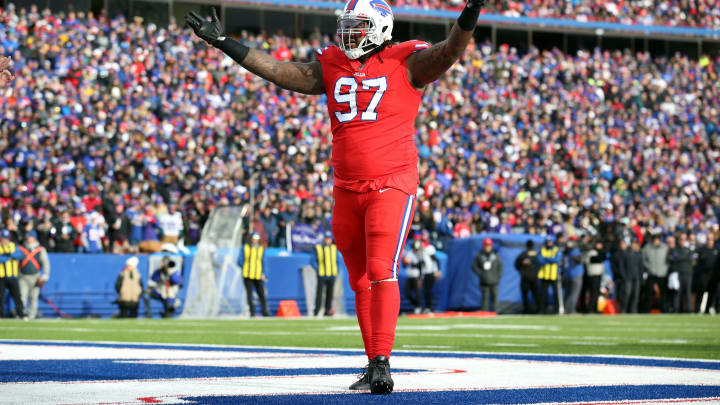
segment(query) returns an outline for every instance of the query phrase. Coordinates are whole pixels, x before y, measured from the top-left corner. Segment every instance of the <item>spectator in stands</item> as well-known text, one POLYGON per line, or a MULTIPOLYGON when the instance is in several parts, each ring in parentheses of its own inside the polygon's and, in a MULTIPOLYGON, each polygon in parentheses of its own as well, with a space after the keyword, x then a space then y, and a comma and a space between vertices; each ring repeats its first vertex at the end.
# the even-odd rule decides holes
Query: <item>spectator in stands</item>
POLYGON ((672 306, 672 312, 680 312, 687 313, 691 312, 691 293, 693 269, 692 253, 688 246, 687 234, 680 233, 677 245, 673 237, 668 238, 668 272, 669 276, 675 272, 679 282, 677 292, 673 297, 672 306))
POLYGON ((533 239, 526 240, 526 248, 516 259, 514 265, 521 277, 520 281, 520 285, 523 307, 523 314, 532 314, 537 313, 538 293, 538 281, 537 277, 539 268, 538 263, 538 256, 533 239), (532 305, 531 302, 530 295, 532 295, 532 305))
POLYGON ((143 291, 142 279, 138 270, 138 265, 139 261, 138 257, 134 256, 127 259, 125 264, 118 277, 115 284, 115 289, 118 295, 117 303, 120 311, 119 318, 137 318, 138 314, 139 300, 143 291))
POLYGON ((644 270, 647 274, 644 287, 645 292, 643 294, 645 301, 643 304, 644 312, 649 312, 652 308, 652 302, 655 297, 655 288, 657 288, 659 293, 657 303, 657 307, 664 313, 667 309, 666 305, 667 295, 668 257, 668 246, 662 242, 660 234, 652 234, 652 242, 648 244, 642 249, 643 263, 644 270))
POLYGON ((621 313, 638 313, 641 286, 643 274, 643 259, 640 244, 638 238, 633 238, 631 244, 627 259, 627 277, 624 279, 621 291, 624 297, 622 301, 625 304, 620 307, 621 313))
MULTIPOLYGON (((587 305, 585 309, 586 313, 598 313, 598 300, 601 288, 602 277, 605 273, 605 262, 609 256, 605 248, 604 243, 600 240, 596 240, 593 247, 585 253, 584 260, 587 276, 586 281, 588 285, 587 289, 585 290, 588 295, 587 300, 587 305)), ((581 297, 581 301, 585 301, 587 297, 581 297)))
POLYGON ((12 62, 12 58, 3 56, 4 57, 0 57, 0 88, 4 88, 14 79, 14 75, 12 73, 9 68, 12 62))
POLYGON ((583 279, 585 271, 585 267, 582 258, 582 253, 578 245, 578 237, 574 235, 569 238, 566 247, 566 264, 562 278, 564 286, 564 305, 565 313, 570 314, 575 313, 577 309, 579 296, 582 289, 583 279))
POLYGON ((279 227, 277 217, 268 204, 262 210, 259 219, 263 226, 267 237, 267 241, 268 245, 273 247, 278 246, 278 234, 282 231, 279 227))
POLYGON ((710 284, 715 268, 720 266, 720 247, 716 246, 714 236, 711 232, 705 238, 705 244, 698 249, 698 258, 695 267, 695 273, 697 281, 695 310, 700 313, 705 312, 710 306, 709 295, 709 291, 712 286, 710 284))
POLYGON ((6 317, 5 306, 5 292, 7 288, 15 304, 15 312, 17 317, 27 319, 24 309, 25 308, 21 297, 19 281, 18 282, 19 272, 19 265, 17 251, 18 253, 17 245, 11 241, 11 234, 7 229, 0 230, 0 318, 6 317))
POLYGON ((60 217, 55 221, 51 230, 51 235, 54 240, 55 252, 66 253, 70 253, 75 252, 74 242, 77 237, 77 233, 75 228, 70 221, 70 213, 66 210, 62 210, 60 217))
POLYGON ((177 244, 183 231, 183 221, 182 214, 177 210, 177 206, 172 202, 168 207, 167 212, 158 215, 157 220, 158 226, 162 235, 161 241, 164 243, 177 244))
POLYGON ((558 284, 558 277, 561 271, 560 268, 562 261, 562 252, 560 248, 555 245, 555 237, 548 235, 545 239, 545 245, 541 248, 538 260, 539 269, 538 278, 540 281, 540 288, 538 297, 538 312, 543 314, 548 313, 559 314, 560 304, 560 299, 558 284), (548 312, 547 307, 548 288, 553 290, 554 307, 552 311, 548 312))
POLYGON ((151 316, 150 307, 150 299, 159 300, 163 306, 163 311, 160 315, 164 318, 173 317, 181 302, 178 296, 179 291, 184 281, 176 262, 165 255, 162 260, 161 266, 152 273, 148 281, 148 286, 144 296, 144 302, 146 309, 146 315, 151 316))
MULTIPOLYGON (((157 237, 149 202, 176 201, 183 217, 196 210, 199 230, 211 209, 223 201, 249 201, 248 170, 258 164, 263 174, 256 185, 256 208, 273 193, 295 221, 302 202, 331 200, 326 183, 330 168, 320 163, 330 150, 329 123, 317 115, 318 98, 287 94, 273 87, 263 86, 246 72, 231 68, 220 52, 196 51, 201 45, 176 23, 152 30, 123 20, 75 13, 38 15, 36 20, 7 7, 0 14, 13 36, 14 79, 11 92, 0 94, 0 149, 3 184, 0 188, 0 204, 11 212, 20 236, 49 210, 57 217, 61 208, 70 208, 77 231, 77 247, 86 222, 84 202, 92 208, 101 200, 108 238, 114 240, 110 189, 115 189, 133 226, 129 244, 157 237), (84 49, 104 57, 87 59, 76 49, 84 49)), ((664 227, 702 233, 717 225, 720 205, 716 165, 720 88, 704 85, 718 81, 720 59, 704 55, 656 57, 644 52, 587 50, 568 55, 556 49, 541 51, 531 47, 524 55, 505 45, 494 51, 489 43, 477 43, 466 51, 465 57, 425 93, 416 128, 421 177, 417 219, 428 201, 441 245, 446 246, 457 223, 463 235, 488 228, 540 234, 586 230, 606 241, 606 232, 631 232, 643 243, 652 228, 664 227), (537 109, 537 100, 550 100, 537 109), (469 224, 462 224, 467 211, 469 224)), ((667 8, 621 7, 611 13, 596 1, 581 0, 571 14, 557 9, 558 4, 492 3, 489 11, 532 16, 550 16, 649 23, 718 26, 720 8, 707 0, 697 3, 669 2, 667 8)), ((285 46, 295 61, 304 61, 329 40, 315 46, 301 38, 294 47, 288 39, 270 41, 263 35, 245 34, 248 42, 274 53, 285 46)), ((451 4, 442 0, 403 2, 430 7, 451 4)), ((323 218, 331 211, 320 203, 323 218)))
POLYGON ((317 285, 314 312, 313 316, 318 317, 322 303, 323 292, 325 296, 324 315, 329 316, 334 314, 332 307, 334 285, 337 277, 341 259, 337 251, 337 247, 333 242, 332 232, 325 232, 323 242, 324 243, 315 245, 315 253, 313 265, 317 273, 317 285))
POLYGON ((51 234, 53 226, 53 213, 49 209, 45 209, 41 216, 38 220, 35 229, 37 233, 38 237, 38 242, 48 251, 54 250, 54 241, 51 237, 51 234))
POLYGON ((253 288, 257 294, 261 305, 262 315, 266 317, 270 315, 268 310, 264 285, 267 279, 264 270, 265 264, 264 262, 265 248, 260 244, 261 238, 259 233, 253 232, 250 238, 251 242, 244 245, 240 264, 243 270, 243 276, 249 310, 251 318, 255 316, 256 310, 253 298, 253 288))
POLYGON ((124 251, 130 237, 131 226, 129 218, 125 214, 125 207, 123 203, 117 202, 112 211, 114 212, 112 219, 108 218, 107 235, 108 233, 108 244, 112 253, 120 253, 124 251))
POLYGON ((502 276, 503 266, 499 256, 493 249, 493 240, 486 237, 483 241, 483 248, 475 257, 472 266, 472 270, 480 277, 480 285, 482 297, 482 311, 488 311, 499 312, 498 301, 498 285, 502 276))
POLYGON ((50 262, 45 248, 40 245, 37 239, 37 231, 31 230, 26 233, 24 243, 18 247, 18 252, 19 270, 20 274, 19 279, 21 299, 25 308, 27 308, 27 316, 31 319, 36 319, 38 311, 38 303, 40 288, 46 284, 49 279, 50 273, 50 262))
POLYGON ((81 253, 103 253, 103 238, 105 234, 102 225, 102 217, 98 212, 94 212, 89 216, 90 220, 83 228, 81 236, 82 244, 81 253))

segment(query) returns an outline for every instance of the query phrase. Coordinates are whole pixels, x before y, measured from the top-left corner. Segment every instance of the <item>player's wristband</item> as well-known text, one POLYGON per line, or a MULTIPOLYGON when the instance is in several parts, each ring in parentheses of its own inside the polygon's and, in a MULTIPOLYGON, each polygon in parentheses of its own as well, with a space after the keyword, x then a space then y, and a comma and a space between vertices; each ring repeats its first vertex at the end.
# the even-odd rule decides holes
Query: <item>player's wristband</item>
POLYGON ((470 31, 474 30, 478 20, 480 12, 482 8, 478 6, 474 7, 470 7, 469 5, 466 5, 457 20, 457 23, 460 28, 465 31, 470 31))
POLYGON ((231 38, 224 38, 217 47, 229 56, 238 63, 241 63, 245 59, 249 52, 250 48, 231 38))

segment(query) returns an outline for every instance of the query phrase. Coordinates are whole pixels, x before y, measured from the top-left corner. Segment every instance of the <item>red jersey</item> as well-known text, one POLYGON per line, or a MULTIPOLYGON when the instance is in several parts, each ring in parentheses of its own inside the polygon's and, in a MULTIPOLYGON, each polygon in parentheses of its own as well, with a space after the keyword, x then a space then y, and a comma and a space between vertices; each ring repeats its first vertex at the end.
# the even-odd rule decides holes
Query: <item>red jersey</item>
POLYGON ((322 66, 333 139, 331 163, 334 168, 334 185, 351 191, 364 192, 389 187, 395 188, 412 195, 416 194, 418 181, 417 160, 417 149, 414 141, 415 121, 421 100, 422 92, 412 86, 407 75, 406 58, 413 53, 430 47, 425 41, 408 41, 398 44, 390 45, 372 57, 364 64, 357 60, 351 60, 336 45, 317 50, 317 57, 322 66))

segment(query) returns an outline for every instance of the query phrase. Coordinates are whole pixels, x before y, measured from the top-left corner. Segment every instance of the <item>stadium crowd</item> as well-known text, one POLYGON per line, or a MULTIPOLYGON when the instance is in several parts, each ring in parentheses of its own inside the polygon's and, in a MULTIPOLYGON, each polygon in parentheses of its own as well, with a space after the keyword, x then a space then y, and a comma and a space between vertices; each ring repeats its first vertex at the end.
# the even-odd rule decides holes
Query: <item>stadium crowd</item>
MULTIPOLYGON (((119 18, 110 21, 81 13, 53 15, 36 9, 16 10, 11 7, 0 13, 0 53, 13 58, 16 80, 2 94, 0 133, 0 198, 4 225, 17 239, 33 228, 49 251, 131 251, 141 240, 176 239, 181 232, 186 244, 196 244, 203 221, 215 206, 246 203, 254 186, 256 199, 255 223, 264 241, 273 247, 284 244, 284 224, 297 221, 327 229, 331 209, 330 134, 323 98, 291 94, 254 77, 196 39, 184 28, 172 24, 167 28, 119 18)), ((706 234, 717 232, 720 201, 718 189, 720 89, 717 85, 720 59, 691 60, 683 55, 656 59, 645 53, 584 51, 569 56, 557 51, 520 53, 504 45, 494 52, 488 44, 475 44, 442 80, 426 90, 417 125, 421 180, 413 232, 427 231, 441 249, 448 239, 485 231, 577 235, 588 233, 608 238, 638 238, 642 243, 649 234, 706 234)), ((242 34, 244 41, 281 59, 310 60, 314 49, 331 41, 326 35, 303 39, 242 34)))
MULTIPOLYGON (((610 22, 626 24, 705 27, 715 29, 720 28, 720 8, 715 0, 633 0, 629 1, 623 0, 489 0, 483 12, 513 17, 552 18, 569 19, 581 22, 610 22)), ((461 0, 389 0, 390 5, 397 7, 413 7, 425 9, 439 9, 462 10, 465 2, 461 0)))

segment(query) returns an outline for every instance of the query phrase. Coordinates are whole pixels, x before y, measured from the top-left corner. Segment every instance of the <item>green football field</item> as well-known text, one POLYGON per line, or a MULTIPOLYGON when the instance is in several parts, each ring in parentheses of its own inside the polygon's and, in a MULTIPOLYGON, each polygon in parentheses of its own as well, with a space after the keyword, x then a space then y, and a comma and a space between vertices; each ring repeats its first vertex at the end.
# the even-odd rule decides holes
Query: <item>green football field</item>
MULTIPOLYGON (((399 319, 394 350, 429 350, 530 353, 598 354, 670 357, 706 359, 720 359, 720 318, 713 316, 683 315, 626 315, 622 316, 505 316, 486 318, 399 319)), ((242 319, 185 320, 181 319, 93 320, 37 320, 29 322, 0 319, 0 339, 24 339, 133 342, 184 343, 263 346, 334 348, 363 348, 355 318, 311 319, 252 318, 242 319)))

